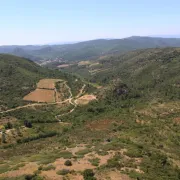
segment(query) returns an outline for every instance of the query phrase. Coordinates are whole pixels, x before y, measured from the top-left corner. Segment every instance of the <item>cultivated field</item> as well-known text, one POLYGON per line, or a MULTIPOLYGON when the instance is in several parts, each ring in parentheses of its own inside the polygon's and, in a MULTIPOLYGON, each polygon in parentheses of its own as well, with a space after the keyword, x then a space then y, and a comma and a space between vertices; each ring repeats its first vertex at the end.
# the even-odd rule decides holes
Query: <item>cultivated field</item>
POLYGON ((37 85, 37 88, 44 89, 54 89, 55 87, 55 83, 63 80, 59 79, 43 79, 39 81, 37 85))
POLYGON ((44 89, 36 89, 36 90, 32 92, 23 98, 23 100, 29 101, 40 102, 55 102, 54 94, 54 90, 44 89))
POLYGON ((58 102, 61 98, 59 97, 61 97, 60 93, 57 92, 55 87, 57 82, 61 82, 63 80, 59 79, 44 79, 40 80, 37 84, 37 89, 27 95, 23 98, 23 100, 35 102, 55 102, 57 100, 58 102), (55 92, 56 90, 56 94, 55 92))

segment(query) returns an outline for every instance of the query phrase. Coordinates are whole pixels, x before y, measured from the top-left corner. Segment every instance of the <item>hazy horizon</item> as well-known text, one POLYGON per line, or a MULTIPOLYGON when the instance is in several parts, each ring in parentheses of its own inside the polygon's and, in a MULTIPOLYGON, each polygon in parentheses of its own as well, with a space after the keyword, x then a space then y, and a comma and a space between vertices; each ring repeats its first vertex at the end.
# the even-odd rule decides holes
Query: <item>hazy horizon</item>
POLYGON ((145 36, 139 36, 133 35, 131 36, 119 38, 104 38, 90 39, 79 41, 71 41, 57 42, 53 42, 42 44, 13 44, 5 45, 1 44, 3 45, 0 44, 0 46, 42 46, 51 45, 49 46, 54 45, 62 45, 69 44, 73 44, 89 41, 98 40, 102 39, 103 40, 111 40, 120 39, 124 39, 132 37, 143 37, 158 38, 171 38, 175 39, 178 38, 179 40, 180 36, 180 35, 165 35, 159 36, 161 35, 147 36, 149 35, 145 36))
POLYGON ((179 6, 180 6, 180 2, 176 0, 168 1, 164 0, 145 2, 142 0, 135 1, 131 0, 124 1, 114 0, 110 1, 104 0, 85 2, 82 0, 72 1, 74 0, 64 0, 60 1, 56 0, 40 0, 38 1, 32 0, 25 3, 23 0, 15 0, 13 1, 7 0, 2 2, 1 3, 1 14, 0 19, 1 23, 0 36, 0 45, 35 45, 52 44, 84 41, 96 39, 119 39, 134 36, 157 36, 158 35, 162 37, 173 36, 179 36, 180 28, 178 21, 180 17, 179 6))

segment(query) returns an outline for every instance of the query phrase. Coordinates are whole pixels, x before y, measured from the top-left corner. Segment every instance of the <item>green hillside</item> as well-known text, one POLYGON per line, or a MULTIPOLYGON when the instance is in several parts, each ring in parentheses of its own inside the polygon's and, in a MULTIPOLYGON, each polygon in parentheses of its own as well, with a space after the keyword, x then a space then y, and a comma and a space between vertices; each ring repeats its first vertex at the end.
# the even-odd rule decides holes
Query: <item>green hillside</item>
POLYGON ((58 104, 30 107, 0 114, 0 123, 1 132, 0 141, 0 179, 12 179, 12 175, 17 179, 51 179, 52 176, 58 179, 78 179, 76 178, 99 180, 106 179, 110 176, 130 180, 180 180, 180 145, 179 141, 180 135, 180 48, 157 48, 132 51, 123 54, 111 55, 94 60, 84 65, 75 64, 65 69, 64 73, 43 68, 28 60, 8 55, 1 55, 1 64, 4 68, 0 70, 2 79, 4 83, 0 83, 0 87, 3 92, 1 96, 4 100, 1 106, 6 101, 20 104, 20 98, 26 92, 34 88, 34 84, 43 77, 64 77, 68 82, 66 102, 58 104), (86 105, 77 104, 78 97, 85 94, 94 94, 98 99, 86 105), (15 96, 12 91, 10 85, 14 87, 15 96), (68 98, 70 94, 74 91, 72 98, 68 98), (25 90, 21 87, 30 87, 25 90), (5 87, 8 93, 6 95, 5 87))
POLYGON ((36 84, 40 79, 47 78, 57 78, 67 80, 68 78, 69 82, 73 82, 74 81, 76 77, 70 76, 72 75, 65 74, 59 71, 54 71, 44 68, 43 68, 31 61, 27 59, 22 58, 10 55, 8 55, 0 54, 0 104, 2 109, 9 107, 10 108, 24 104, 23 97, 36 88, 36 84))
POLYGON ((139 50, 130 52, 120 55, 108 56, 95 61, 88 65, 84 66, 73 65, 64 70, 73 73, 78 74, 88 79, 90 82, 99 84, 104 86, 109 85, 114 83, 112 82, 118 80, 123 83, 127 84, 128 87, 139 93, 148 99, 153 97, 162 98, 162 99, 166 97, 170 99, 176 99, 180 98, 180 92, 179 88, 180 78, 180 49, 176 48, 168 48, 160 49, 151 49, 139 50))

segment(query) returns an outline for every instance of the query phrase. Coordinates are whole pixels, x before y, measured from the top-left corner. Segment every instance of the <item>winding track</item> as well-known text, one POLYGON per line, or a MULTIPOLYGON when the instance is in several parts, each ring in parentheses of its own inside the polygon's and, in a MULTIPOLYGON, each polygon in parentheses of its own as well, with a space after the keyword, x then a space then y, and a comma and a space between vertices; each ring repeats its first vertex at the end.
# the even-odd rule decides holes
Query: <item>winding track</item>
POLYGON ((22 106, 21 106, 11 109, 5 111, 1 111, 0 114, 4 114, 10 112, 16 111, 17 110, 26 108, 30 107, 41 106, 51 105, 62 104, 66 102, 68 102, 74 106, 73 109, 72 108, 69 112, 61 114, 56 116, 56 119, 58 119, 58 117, 61 117, 65 115, 69 114, 73 112, 77 106, 77 104, 75 100, 81 96, 84 90, 85 86, 86 87, 85 83, 83 86, 80 90, 79 94, 74 98, 73 97, 71 89, 67 84, 67 81, 64 81, 65 85, 67 88, 69 92, 69 98, 65 100, 60 102, 48 103, 35 103, 22 106))
POLYGON ((73 97, 71 90, 71 89, 65 82, 65 84, 68 89, 70 95, 68 99, 66 100, 70 101, 68 102, 74 106, 73 109, 72 108, 69 112, 61 114, 56 116, 56 118, 58 121, 62 121, 57 118, 64 116, 65 115, 67 115, 71 113, 75 110, 77 106, 76 99, 80 97, 81 96, 83 92, 85 87, 86 87, 85 83, 80 90, 79 94, 74 98, 73 97))

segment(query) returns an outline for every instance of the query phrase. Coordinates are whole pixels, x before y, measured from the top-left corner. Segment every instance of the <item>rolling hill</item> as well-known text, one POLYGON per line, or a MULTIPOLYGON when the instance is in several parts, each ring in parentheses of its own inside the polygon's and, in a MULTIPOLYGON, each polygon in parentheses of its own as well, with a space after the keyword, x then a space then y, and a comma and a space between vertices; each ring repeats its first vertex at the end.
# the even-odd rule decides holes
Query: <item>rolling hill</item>
POLYGON ((51 59, 60 58, 66 61, 70 61, 87 60, 96 58, 99 56, 101 56, 109 54, 119 53, 145 48, 168 47, 180 47, 180 39, 176 38, 163 38, 143 37, 134 36, 132 37, 121 39, 109 39, 111 40, 101 39, 88 41, 76 43, 75 44, 55 45, 32 46, 1 46, 0 49, 0 53, 7 53, 23 57, 28 58, 35 61, 43 60, 47 60, 51 59))
POLYGON ((41 67, 32 61, 27 59, 18 57, 16 56, 5 54, 0 54, 0 104, 2 109, 10 108, 27 103, 23 101, 23 97, 36 88, 36 84, 40 79, 47 78, 55 78, 60 79, 69 80, 70 84, 71 85, 77 86, 73 84, 73 81, 75 81, 76 77, 60 72, 61 71, 50 70, 46 68, 41 67))
POLYGON ((155 48, 151 49, 136 50, 129 52, 104 56, 85 63, 78 63, 64 69, 65 73, 43 68, 26 59, 8 55, 0 55, 0 78, 1 100, 0 105, 5 105, 12 109, 11 102, 16 106, 22 104, 21 98, 32 89, 37 81, 42 78, 53 77, 65 79, 70 87, 66 89, 68 95, 66 101, 61 104, 47 104, 44 106, 29 107, 5 113, 0 115, 0 179, 17 179, 21 180, 28 179, 68 179, 72 180, 77 179, 92 179, 100 180, 105 179, 150 180, 179 180, 180 176, 180 152, 179 148, 180 126, 180 48, 155 48), (86 105, 77 104, 77 98, 87 94, 92 94, 98 98, 86 105), (89 91, 86 87, 92 86, 97 87, 89 91), (71 95, 73 88, 77 88, 76 93, 71 95), (83 83, 75 87, 79 80, 83 83))
POLYGON ((111 55, 94 61, 84 66, 74 65, 64 69, 66 71, 80 75, 87 78, 89 82, 96 83, 102 85, 113 84, 113 81, 119 80, 124 83, 132 89, 135 89, 145 95, 149 98, 158 97, 162 97, 162 100, 166 96, 173 99, 174 98, 179 99, 180 92, 179 88, 180 80, 180 48, 157 48, 155 49, 150 49, 138 50, 118 55, 111 55))

